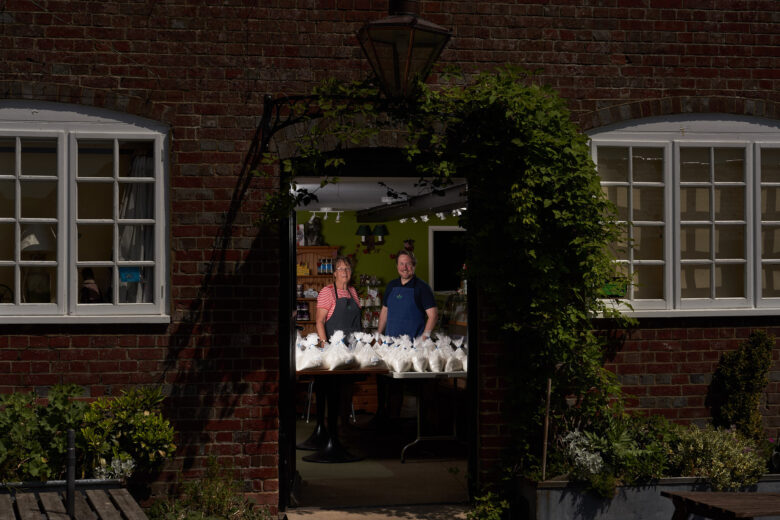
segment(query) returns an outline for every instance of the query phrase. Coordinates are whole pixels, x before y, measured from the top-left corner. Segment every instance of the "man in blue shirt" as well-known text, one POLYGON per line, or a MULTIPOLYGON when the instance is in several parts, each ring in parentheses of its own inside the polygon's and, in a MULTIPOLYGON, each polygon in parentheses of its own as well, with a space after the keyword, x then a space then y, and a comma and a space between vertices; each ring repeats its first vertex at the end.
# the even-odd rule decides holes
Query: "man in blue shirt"
POLYGON ((433 293, 429 285, 415 276, 416 259, 411 251, 401 250, 397 255, 397 268, 400 278, 391 281, 387 286, 383 296, 383 305, 379 315, 378 332, 395 337, 406 334, 413 339, 419 336, 429 337, 436 323, 438 315, 433 293))

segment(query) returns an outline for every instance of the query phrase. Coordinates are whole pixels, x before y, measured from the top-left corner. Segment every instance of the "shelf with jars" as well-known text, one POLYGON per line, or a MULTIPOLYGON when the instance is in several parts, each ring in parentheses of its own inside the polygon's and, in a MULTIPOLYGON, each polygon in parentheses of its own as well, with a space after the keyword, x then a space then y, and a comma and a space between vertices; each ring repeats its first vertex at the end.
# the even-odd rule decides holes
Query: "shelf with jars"
POLYGON ((300 334, 305 335, 316 331, 315 325, 317 296, 320 290, 333 281, 334 260, 338 253, 339 246, 298 246, 296 252, 296 323, 304 328, 300 334))
POLYGON ((377 329, 379 320, 379 314, 381 310, 382 302, 379 291, 382 281, 375 276, 363 274, 359 276, 357 287, 362 311, 361 322, 362 327, 365 332, 371 332, 377 329))

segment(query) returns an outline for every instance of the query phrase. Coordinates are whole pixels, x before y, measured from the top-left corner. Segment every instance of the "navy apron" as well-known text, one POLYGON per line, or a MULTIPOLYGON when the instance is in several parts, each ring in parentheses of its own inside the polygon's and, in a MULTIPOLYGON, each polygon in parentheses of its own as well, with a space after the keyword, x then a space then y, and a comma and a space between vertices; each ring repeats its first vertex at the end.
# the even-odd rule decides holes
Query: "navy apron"
POLYGON ((347 288, 348 297, 339 298, 338 293, 334 283, 333 288, 335 300, 335 308, 333 313, 329 319, 324 323, 326 333, 328 340, 338 330, 344 331, 345 341, 352 332, 361 331, 361 311, 359 306, 351 296, 348 286, 347 288))
POLYGON ((415 291, 413 287, 402 286, 392 287, 387 299, 387 323, 385 333, 386 335, 395 337, 403 335, 407 335, 413 339, 423 334, 427 316, 419 308, 415 300, 415 291))

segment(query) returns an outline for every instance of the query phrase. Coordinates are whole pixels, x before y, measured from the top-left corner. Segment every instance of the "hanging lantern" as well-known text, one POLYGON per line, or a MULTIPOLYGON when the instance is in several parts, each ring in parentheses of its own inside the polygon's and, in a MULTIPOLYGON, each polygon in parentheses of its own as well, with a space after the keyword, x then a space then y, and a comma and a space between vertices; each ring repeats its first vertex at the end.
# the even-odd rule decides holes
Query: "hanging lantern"
POLYGON ((358 32, 358 39, 363 50, 368 59, 385 95, 392 98, 411 96, 418 80, 424 81, 451 36, 450 30, 418 17, 419 9, 418 0, 390 0, 389 17, 366 23, 358 32))

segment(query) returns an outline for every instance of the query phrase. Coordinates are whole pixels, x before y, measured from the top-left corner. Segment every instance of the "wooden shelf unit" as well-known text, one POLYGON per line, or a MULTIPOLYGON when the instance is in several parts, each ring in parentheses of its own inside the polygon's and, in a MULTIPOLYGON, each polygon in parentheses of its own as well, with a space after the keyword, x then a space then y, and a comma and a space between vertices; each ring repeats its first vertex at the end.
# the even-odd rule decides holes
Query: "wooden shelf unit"
MULTIPOLYGON (((318 264, 322 258, 336 258, 340 246, 298 246, 296 252, 296 263, 299 265, 303 264, 307 266, 311 274, 307 275, 297 275, 297 279, 296 283, 303 286, 303 290, 313 289, 319 292, 323 287, 333 282, 333 273, 321 274, 317 274, 318 264)), ((304 327, 300 334, 303 336, 316 331, 315 323, 316 311, 316 298, 298 297, 296 305, 302 306, 303 304, 307 305, 309 320, 297 320, 298 325, 304 327)))

